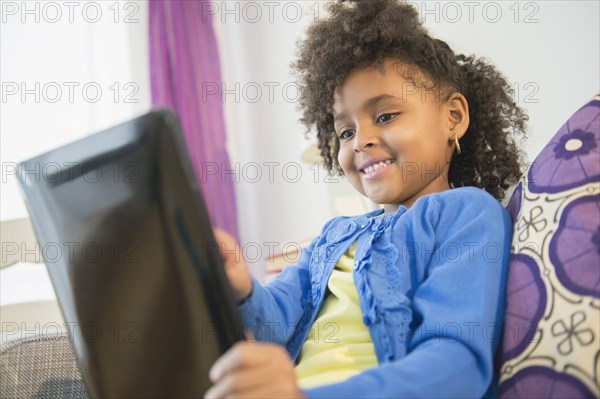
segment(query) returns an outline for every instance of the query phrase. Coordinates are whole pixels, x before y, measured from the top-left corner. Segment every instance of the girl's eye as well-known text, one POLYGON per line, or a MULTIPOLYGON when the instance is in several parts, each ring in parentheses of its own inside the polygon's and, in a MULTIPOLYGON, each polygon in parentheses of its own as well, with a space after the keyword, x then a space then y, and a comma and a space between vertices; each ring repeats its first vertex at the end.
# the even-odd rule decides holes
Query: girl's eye
POLYGON ((339 136, 339 139, 343 140, 347 140, 353 137, 354 133, 354 131, 352 130, 344 130, 346 131, 342 131, 339 136))
POLYGON ((378 122, 376 123, 384 123, 389 121, 395 118, 398 114, 399 113, 390 113, 388 114, 384 114, 378 117, 376 121, 378 122))

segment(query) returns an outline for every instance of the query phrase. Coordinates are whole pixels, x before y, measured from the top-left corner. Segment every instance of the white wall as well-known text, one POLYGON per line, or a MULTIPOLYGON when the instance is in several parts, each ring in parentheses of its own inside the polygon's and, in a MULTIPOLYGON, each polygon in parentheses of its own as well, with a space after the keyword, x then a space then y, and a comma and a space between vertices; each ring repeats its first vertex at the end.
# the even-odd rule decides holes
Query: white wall
MULTIPOLYGON (((28 216, 14 174, 15 164, 86 135, 90 134, 143 113, 150 107, 150 92, 147 56, 147 11, 145 2, 74 2, 69 7, 63 2, 21 2, 3 1, 0 6, 1 14, 0 68, 1 72, 0 117, 2 175, 0 209, 1 220, 8 220, 28 216)), ((46 172, 40 167, 40 174, 46 172)))
MULTIPOLYGON (((253 244, 247 247, 249 257, 256 258, 256 247, 260 248, 261 260, 276 241, 280 250, 285 244, 314 236, 326 220, 334 214, 333 205, 345 202, 353 212, 360 202, 346 186, 326 183, 323 170, 303 164, 299 177, 295 171, 304 145, 303 129, 297 122, 300 113, 296 108, 293 86, 283 89, 291 80, 287 67, 293 59, 296 41, 315 17, 324 14, 324 1, 250 2, 210 2, 219 41, 225 86, 231 92, 224 97, 232 160, 241 179, 236 188, 242 244, 253 244), (262 95, 257 100, 256 86, 261 87, 262 95), (269 98, 269 84, 273 89, 273 99, 269 98), (257 178, 255 162, 262 177, 257 178), (303 10, 297 15, 299 4, 303 10)), ((115 23, 114 2, 95 1, 102 9, 102 20, 97 23, 87 22, 82 14, 83 2, 74 12, 75 23, 69 23, 66 13, 58 23, 47 22, 42 14, 38 23, 32 15, 13 14, 5 5, 24 3, 3 1, 0 62, 2 84, 25 82, 30 89, 35 84, 80 82, 73 103, 68 102, 66 88, 61 101, 52 103, 43 97, 38 104, 30 94, 22 101, 20 95, 8 95, 0 104, 1 155, 3 168, 0 217, 4 220, 25 216, 25 210, 11 172, 11 164, 146 111, 150 106, 147 64, 147 23, 145 2, 120 2, 120 16, 115 23), (88 82, 98 83, 104 92, 97 104, 86 101, 79 89, 88 82), (126 83, 134 83, 140 89, 134 96, 138 103, 124 103, 126 83), (110 87, 115 81, 119 84, 122 97, 115 103, 110 87), (132 11, 139 22, 124 23, 125 16, 132 11), (137 11, 128 4, 139 5, 137 11)), ((570 115, 600 90, 599 75, 599 2, 593 1, 480 2, 416 2, 431 11, 424 16, 426 26, 459 51, 483 55, 494 61, 519 90, 518 102, 529 111, 532 136, 523 143, 531 159, 570 115)), ((262 261, 252 262, 253 272, 260 273, 262 261)), ((94 17, 93 9, 89 7, 87 17, 94 17)))

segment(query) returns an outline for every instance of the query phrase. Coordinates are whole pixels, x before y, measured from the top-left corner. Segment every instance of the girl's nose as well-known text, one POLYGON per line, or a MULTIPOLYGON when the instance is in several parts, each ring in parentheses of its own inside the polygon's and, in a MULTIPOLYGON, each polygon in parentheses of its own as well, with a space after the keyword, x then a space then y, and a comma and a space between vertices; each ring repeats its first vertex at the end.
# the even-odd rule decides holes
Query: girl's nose
POLYGON ((355 152, 363 151, 368 148, 374 146, 378 143, 379 139, 376 133, 373 128, 367 127, 358 128, 355 133, 354 144, 353 148, 355 152))

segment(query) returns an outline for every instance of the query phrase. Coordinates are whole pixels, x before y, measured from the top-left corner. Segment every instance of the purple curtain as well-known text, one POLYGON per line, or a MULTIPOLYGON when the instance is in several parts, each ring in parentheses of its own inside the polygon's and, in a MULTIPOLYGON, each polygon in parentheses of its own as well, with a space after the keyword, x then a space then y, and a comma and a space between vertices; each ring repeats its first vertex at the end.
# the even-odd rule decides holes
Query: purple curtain
POLYGON ((211 15, 206 12, 206 1, 166 0, 149 0, 150 70, 153 106, 164 106, 176 111, 182 127, 198 181, 201 186, 213 225, 220 227, 238 238, 237 218, 232 178, 224 172, 231 169, 227 152, 225 147, 226 139, 221 96, 206 95, 207 88, 221 87, 220 65, 216 40, 213 30, 211 15))

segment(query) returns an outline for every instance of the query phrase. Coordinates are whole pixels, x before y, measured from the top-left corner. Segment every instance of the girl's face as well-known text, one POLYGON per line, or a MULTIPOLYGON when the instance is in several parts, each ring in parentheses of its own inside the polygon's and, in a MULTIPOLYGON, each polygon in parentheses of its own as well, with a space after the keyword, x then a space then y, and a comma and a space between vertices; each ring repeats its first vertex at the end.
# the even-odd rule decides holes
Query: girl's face
POLYGON ((391 61, 385 61, 383 71, 371 67, 352 71, 337 91, 333 108, 334 126, 339 142, 338 163, 353 186, 372 201, 383 205, 386 212, 396 211, 401 204, 409 208, 420 196, 449 189, 447 174, 450 160, 454 149, 454 136, 462 137, 468 125, 468 106, 462 94, 454 93, 445 101, 435 95, 433 91, 419 88, 402 77, 400 72, 405 68, 391 61))

